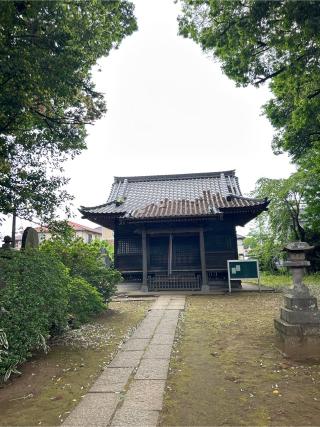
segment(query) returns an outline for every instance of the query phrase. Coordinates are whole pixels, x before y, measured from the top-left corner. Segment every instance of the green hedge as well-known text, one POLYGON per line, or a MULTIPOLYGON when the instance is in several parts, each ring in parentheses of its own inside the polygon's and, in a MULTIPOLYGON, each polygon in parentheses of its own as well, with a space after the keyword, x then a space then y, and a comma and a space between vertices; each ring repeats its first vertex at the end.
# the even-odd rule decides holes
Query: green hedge
POLYGON ((6 380, 17 367, 32 355, 32 351, 39 349, 47 349, 47 339, 63 330, 71 317, 74 324, 88 320, 89 316, 101 312, 105 307, 102 296, 88 283, 84 279, 71 277, 67 268, 58 258, 49 253, 37 251, 18 252, 0 250, 0 381, 6 380))
POLYGON ((112 268, 106 268, 103 261, 103 255, 100 250, 107 247, 107 243, 103 241, 95 240, 90 243, 84 243, 82 239, 78 238, 68 239, 63 240, 58 238, 45 241, 42 244, 40 250, 60 260, 69 270, 71 276, 76 277, 80 277, 87 281, 90 285, 94 286, 104 298, 107 303, 116 290, 116 285, 121 279, 121 274, 116 270, 112 268))
POLYGON ((100 313, 106 307, 103 298, 99 292, 87 282, 81 278, 72 278, 69 282, 68 288, 69 296, 69 314, 74 324, 82 323, 88 321, 91 315, 100 313))
POLYGON ((68 272, 62 263, 46 254, 41 254, 37 252, 27 253, 12 252, 9 258, 0 258, 0 272, 1 278, 5 285, 0 292, 1 311, 0 328, 5 332, 8 343, 7 353, 2 353, 0 365, 0 377, 6 379, 14 369, 31 355, 31 351, 40 348, 46 348, 46 341, 49 335, 54 331, 62 330, 67 325, 68 311, 68 289, 69 277, 68 272))

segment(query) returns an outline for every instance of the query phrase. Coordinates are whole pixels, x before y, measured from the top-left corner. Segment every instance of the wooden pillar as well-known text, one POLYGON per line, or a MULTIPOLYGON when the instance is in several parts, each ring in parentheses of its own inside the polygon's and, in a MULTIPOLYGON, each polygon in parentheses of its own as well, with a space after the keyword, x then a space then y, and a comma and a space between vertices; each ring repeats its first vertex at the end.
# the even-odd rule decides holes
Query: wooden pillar
POLYGON ((202 277, 202 291, 208 291, 209 289, 207 278, 206 264, 205 251, 204 233, 202 227, 199 232, 200 250, 201 265, 202 277))
POLYGON ((143 275, 142 290, 144 291, 148 291, 147 276, 147 246, 146 229, 142 230, 142 263, 143 275))
POLYGON ((172 245, 173 237, 171 233, 170 232, 169 239, 168 257, 168 275, 171 276, 172 272, 172 245))

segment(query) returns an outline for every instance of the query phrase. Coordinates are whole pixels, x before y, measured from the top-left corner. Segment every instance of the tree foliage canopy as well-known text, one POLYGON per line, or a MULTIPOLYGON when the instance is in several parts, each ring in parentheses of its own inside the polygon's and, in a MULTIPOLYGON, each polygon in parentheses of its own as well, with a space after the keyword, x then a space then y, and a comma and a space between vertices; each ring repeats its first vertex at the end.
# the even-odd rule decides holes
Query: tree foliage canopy
MULTIPOLYGON (((306 241, 313 245, 319 246, 320 235, 312 220, 312 214, 316 211, 313 206, 311 200, 307 203, 310 198, 314 188, 310 182, 310 174, 300 170, 286 179, 275 179, 261 178, 257 181, 255 190, 252 194, 256 197, 267 197, 270 201, 267 212, 260 215, 255 221, 255 225, 250 232, 248 237, 245 241, 246 246, 250 249, 250 255, 258 258, 263 269, 270 271, 276 270, 275 261, 283 257, 281 251, 284 245, 290 241, 306 241)), ((320 252, 319 248, 311 254, 312 268, 318 268, 320 252)))
POLYGON ((251 84, 258 86, 268 80, 275 97, 266 104, 264 111, 277 131, 273 143, 275 151, 286 150, 297 160, 311 148, 320 145, 320 92, 319 77, 320 55, 320 2, 310 0, 276 0, 272 1, 244 0, 225 1, 217 0, 182 0, 183 10, 179 20, 180 34, 193 39, 208 53, 213 53, 221 62, 224 73, 239 85, 245 86, 251 84))
POLYGON ((258 181, 255 194, 259 197, 268 197, 271 201, 268 214, 264 214, 259 221, 264 221, 264 227, 257 226, 251 234, 252 238, 269 245, 268 253, 276 252, 278 242, 283 243, 288 240, 306 240, 312 243, 319 242, 320 230, 320 84, 319 76, 320 68, 320 2, 315 0, 275 0, 271 1, 249 0, 222 1, 218 0, 182 0, 182 13, 179 19, 180 34, 193 40, 200 45, 205 52, 211 54, 219 60, 226 75, 240 86, 252 85, 258 86, 268 81, 273 97, 264 107, 264 112, 276 131, 273 140, 273 149, 276 154, 287 151, 298 167, 296 172, 287 180, 272 180, 264 178, 258 181))
POLYGON ((117 48, 124 37, 130 34, 137 29, 132 3, 118 0, 110 1, 98 0, 82 1, 21 1, 0 2, 0 181, 0 212, 7 214, 22 206, 21 215, 34 213, 38 214, 52 208, 63 199, 56 191, 66 182, 61 176, 61 162, 69 156, 73 157, 85 148, 86 124, 91 124, 105 113, 106 107, 103 95, 96 90, 92 78, 91 70, 98 58, 107 55, 112 48, 117 48), (42 195, 45 188, 52 198, 45 204, 42 195))
POLYGON ((297 240, 304 241, 306 237, 305 225, 305 203, 304 199, 305 189, 305 181, 298 172, 292 175, 287 179, 277 179, 261 178, 257 181, 254 193, 256 197, 267 197, 270 201, 267 214, 269 225, 273 238, 282 243, 293 240, 297 240))

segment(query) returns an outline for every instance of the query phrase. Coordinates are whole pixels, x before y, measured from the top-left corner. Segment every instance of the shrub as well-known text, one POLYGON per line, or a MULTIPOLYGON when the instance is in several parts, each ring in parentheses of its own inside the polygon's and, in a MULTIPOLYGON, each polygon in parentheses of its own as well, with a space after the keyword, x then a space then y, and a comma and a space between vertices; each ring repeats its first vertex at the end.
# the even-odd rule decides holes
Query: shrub
POLYGON ((36 251, 20 252, 11 251, 0 257, 0 263, 1 279, 4 284, 0 290, 0 329, 7 340, 8 348, 2 349, 0 365, 0 378, 5 381, 16 368, 20 364, 30 357, 33 350, 41 348, 46 349, 46 341, 49 336, 60 331, 66 326, 68 315, 68 284, 70 279, 66 267, 57 259, 53 258, 48 254, 36 251))
POLYGON ((0 292, 0 381, 6 381, 12 372, 17 372, 16 368, 32 355, 32 351, 40 349, 47 351, 47 339, 51 336, 58 334, 66 327, 68 320, 72 319, 73 326, 86 321, 93 315, 100 313, 105 307, 102 297, 98 291, 82 278, 71 277, 68 270, 59 259, 48 252, 30 251, 20 252, 0 250, 0 273, 1 277, 0 292))
POLYGON ((110 300, 111 296, 115 293, 116 285, 121 279, 121 274, 116 270, 112 268, 106 268, 103 261, 103 255, 100 250, 106 247, 109 254, 110 252, 106 242, 96 240, 90 243, 84 243, 82 239, 78 238, 74 239, 62 239, 56 238, 42 243, 41 247, 41 251, 48 253, 57 258, 68 268, 72 277, 81 277, 100 292, 106 302, 110 300))
POLYGON ((68 311, 74 324, 77 325, 77 324, 85 322, 89 320, 90 316, 101 313, 106 307, 103 301, 103 298, 98 291, 82 278, 71 278, 68 286, 69 296, 68 311))

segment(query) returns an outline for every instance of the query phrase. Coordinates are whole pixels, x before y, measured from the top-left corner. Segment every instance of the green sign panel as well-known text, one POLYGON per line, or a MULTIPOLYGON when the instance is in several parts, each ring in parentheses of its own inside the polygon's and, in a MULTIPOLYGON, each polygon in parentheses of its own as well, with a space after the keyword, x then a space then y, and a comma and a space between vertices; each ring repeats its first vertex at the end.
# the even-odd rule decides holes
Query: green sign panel
POLYGON ((259 269, 257 260, 228 260, 228 268, 229 288, 229 292, 231 292, 231 280, 238 280, 245 279, 258 278, 259 291, 260 290, 259 269))
POLYGON ((258 268, 257 261, 255 260, 246 260, 244 261, 229 261, 228 263, 230 279, 241 279, 258 278, 259 274, 258 273, 258 268))

